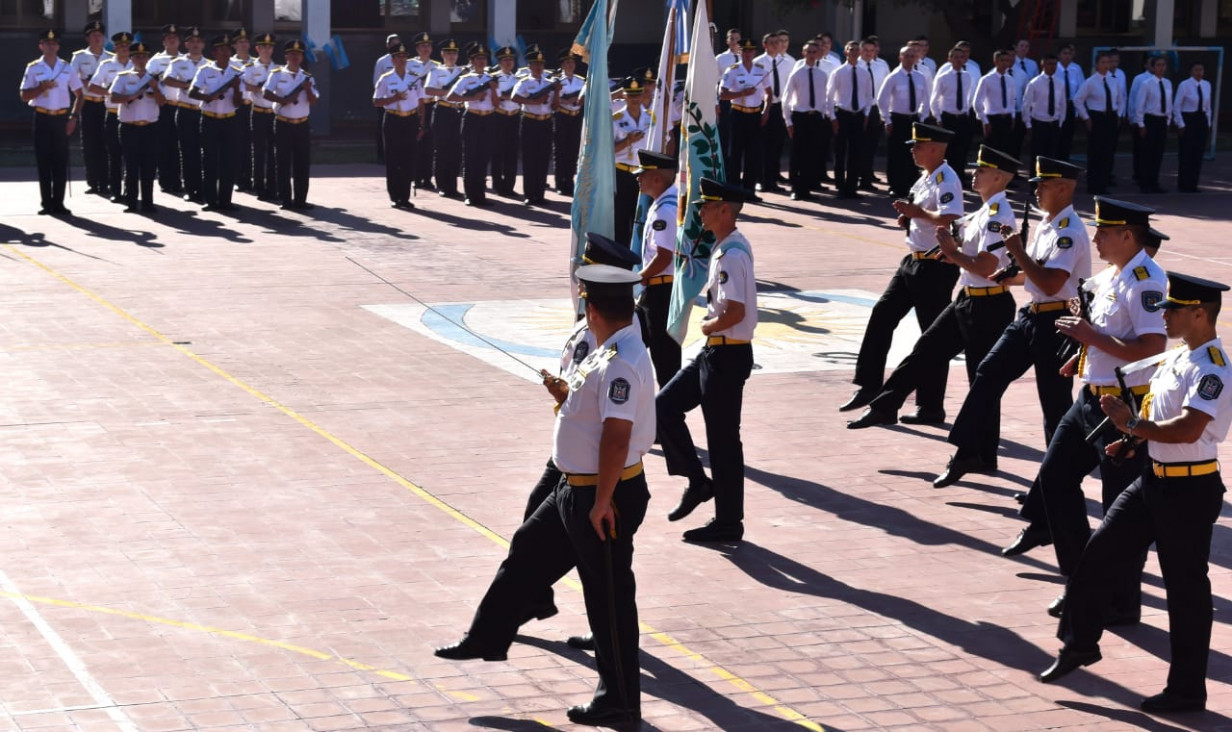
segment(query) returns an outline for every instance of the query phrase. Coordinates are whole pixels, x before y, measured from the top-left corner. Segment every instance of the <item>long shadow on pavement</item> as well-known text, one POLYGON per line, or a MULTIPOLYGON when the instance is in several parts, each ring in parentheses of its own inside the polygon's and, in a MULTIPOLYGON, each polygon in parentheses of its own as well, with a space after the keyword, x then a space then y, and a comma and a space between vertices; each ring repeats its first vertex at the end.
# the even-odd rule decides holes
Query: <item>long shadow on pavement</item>
POLYGON ((478 209, 477 218, 467 218, 451 215, 438 210, 417 209, 414 214, 435 220, 448 225, 460 228, 494 233, 499 235, 517 238, 530 238, 529 234, 518 231, 513 227, 496 223, 480 215, 487 209, 478 209))
POLYGON ((352 214, 341 208, 334 208, 317 205, 313 210, 301 212, 308 220, 304 223, 313 224, 327 222, 335 225, 345 230, 366 233, 382 235, 400 239, 409 240, 418 239, 418 237, 401 228, 397 228, 376 223, 369 218, 352 214))
MULTIPOLYGON (((153 232, 140 231, 133 229, 110 226, 94 219, 74 216, 61 219, 66 223, 95 237, 110 241, 125 241, 150 249, 163 248, 163 244, 156 241, 156 236, 153 232)), ((146 219, 136 218, 133 222, 140 221, 144 223, 146 219)))
POLYGON ((40 232, 26 233, 8 226, 0 226, 0 230, 4 232, 3 241, 12 244, 19 244, 25 246, 38 248, 45 247, 53 247, 88 258, 113 264, 110 260, 78 251, 68 246, 56 243, 46 239, 46 235, 40 232))
POLYGON ((1085 702, 1062 700, 1057 702, 1060 706, 1093 715, 1104 717, 1112 721, 1127 724, 1128 728, 1152 732, 1186 732, 1192 729, 1227 729, 1227 725, 1232 724, 1232 719, 1224 715, 1210 712, 1202 713, 1189 713, 1177 716, 1191 721, 1191 726, 1179 727, 1154 718, 1144 713, 1128 709, 1112 709, 1085 702))

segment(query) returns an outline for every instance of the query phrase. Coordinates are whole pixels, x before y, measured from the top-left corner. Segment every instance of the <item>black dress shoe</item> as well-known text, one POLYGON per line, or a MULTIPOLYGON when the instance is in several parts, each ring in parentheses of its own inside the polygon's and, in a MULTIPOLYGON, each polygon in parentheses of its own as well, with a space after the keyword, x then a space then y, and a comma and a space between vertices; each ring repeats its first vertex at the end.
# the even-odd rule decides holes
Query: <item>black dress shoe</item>
POLYGON ((839 408, 840 412, 850 411, 867 406, 877 395, 879 391, 869 388, 861 387, 844 403, 839 408))
POLYGON ((1037 677, 1042 683, 1053 683, 1078 668, 1091 665, 1102 659, 1102 655, 1098 649, 1090 651, 1067 651, 1063 649, 1054 663, 1037 677))
POLYGON ((959 458, 956 454, 949 462, 945 472, 934 480, 933 484, 935 488, 947 487, 956 483, 967 473, 996 473, 996 461, 990 463, 979 457, 959 458))
POLYGON ((862 191, 871 192, 875 192, 876 188, 870 183, 863 183, 858 186, 858 190, 862 191))
POLYGON ((616 708, 596 707, 593 702, 568 708, 567 717, 572 723, 593 726, 612 726, 635 725, 641 720, 640 710, 625 710, 616 708))
POLYGON ((901 416, 899 419, 903 424, 921 424, 925 425, 944 424, 947 415, 943 409, 928 409, 918 408, 915 412, 901 416))
POLYGON ((1061 618, 1064 612, 1066 600, 1066 595, 1064 591, 1047 607, 1047 614, 1054 618, 1061 618))
POLYGON ((1009 557, 1021 555, 1034 548, 1051 544, 1052 540, 1048 529, 1035 528, 1030 525, 1023 529, 1012 543, 1001 550, 1002 556, 1009 557))
POLYGON ((896 415, 891 414, 877 410, 870 406, 859 418, 847 422, 847 429, 862 429, 874 426, 885 425, 892 425, 898 422, 896 415))
POLYGON ((51 215, 55 213, 53 209, 46 207, 39 209, 37 213, 44 216, 51 215))
POLYGON ((595 651, 595 641, 592 633, 568 637, 566 641, 567 646, 573 649, 595 651))
POLYGON ((280 210, 288 211, 295 210, 296 206, 291 202, 282 202, 279 207, 280 210))
POLYGON ((68 209, 62 205, 57 205, 52 211, 53 215, 57 216, 72 217, 72 212, 68 209))
POLYGON ((1205 698, 1187 697, 1165 691, 1159 694, 1143 699, 1140 704, 1140 708, 1144 711, 1155 713, 1173 713, 1178 712, 1201 711, 1205 709, 1206 702, 1205 698))
POLYGON ((678 505, 669 512, 668 520, 673 522, 684 518, 690 514, 701 504, 713 498, 713 487, 710 479, 706 478, 702 482, 695 484, 691 482, 682 496, 678 505))
POLYGON ((481 659, 485 661, 507 661, 507 651, 490 651, 481 648, 467 636, 455 643, 434 649, 434 655, 438 657, 453 660, 464 660, 481 659))
POLYGON ((83 194, 88 195, 98 195, 101 193, 100 189, 93 187, 88 187, 83 194))
POLYGON ((214 203, 207 203, 202 207, 202 211, 209 212, 217 211, 221 209, 219 205, 214 203))
POLYGON ((702 527, 683 532, 683 541, 696 543, 719 542, 738 542, 742 540, 743 534, 743 522, 721 523, 716 519, 712 519, 702 527))
POLYGON ((295 210, 311 210, 315 209, 315 204, 307 202, 298 202, 294 204, 295 210))
POLYGON ((1015 492, 1012 499, 1020 505, 1025 505, 1027 500, 1028 494, 1024 492, 1015 492))

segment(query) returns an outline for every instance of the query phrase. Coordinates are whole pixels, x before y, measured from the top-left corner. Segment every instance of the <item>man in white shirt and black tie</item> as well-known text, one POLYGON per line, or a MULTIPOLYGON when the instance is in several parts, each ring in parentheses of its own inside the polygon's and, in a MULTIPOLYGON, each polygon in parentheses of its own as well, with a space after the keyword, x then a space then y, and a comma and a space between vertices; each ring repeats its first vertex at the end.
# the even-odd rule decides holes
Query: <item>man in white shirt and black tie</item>
POLYGON ((783 30, 765 36, 763 40, 764 53, 753 61, 767 70, 767 84, 771 94, 767 103, 769 115, 763 128, 764 139, 763 172, 761 178, 761 191, 780 192, 781 164, 782 151, 787 134, 783 119, 781 102, 786 83, 795 63, 795 59, 786 53, 788 32, 783 30))
POLYGON ((911 124, 917 121, 922 121, 929 117, 928 94, 928 84, 922 73, 915 70, 916 61, 915 52, 911 47, 903 46, 899 53, 900 65, 886 77, 878 92, 877 105, 886 124, 887 140, 887 176, 891 195, 900 198, 907 196, 918 174, 905 141, 911 139, 911 124))
MULTIPOLYGON (((741 62, 741 52, 742 32, 736 28, 727 30, 726 37, 727 50, 716 56, 720 76, 730 67, 741 62)), ((729 154, 728 145, 730 137, 731 100, 719 100, 719 123, 720 139, 725 157, 729 154)))
POLYGON ((1017 41, 1014 50, 1015 56, 1012 63, 1013 70, 1016 77, 1020 76, 1028 81, 1034 79, 1040 73, 1040 66, 1033 60, 1029 58, 1030 50, 1030 42, 1026 39, 1021 39, 1017 41))
POLYGON ((947 149, 947 162, 964 182, 964 188, 968 182, 965 170, 973 131, 971 113, 975 87, 978 80, 965 71, 966 51, 956 45, 948 54, 949 70, 935 75, 930 102, 932 113, 942 127, 951 131, 954 135, 947 149))
POLYGON ((1009 51, 999 50, 994 53, 994 68, 978 82, 973 102, 976 114, 983 126, 984 144, 999 150, 1006 151, 1012 148, 1012 138, 1015 125, 1018 92, 1015 82, 1008 72, 1013 56, 1009 51))
MULTIPOLYGON (((869 118, 864 134, 858 189, 862 191, 875 192, 874 182, 878 182, 874 172, 874 159, 881 140, 885 125, 881 114, 876 104, 871 104, 869 111, 869 118)), ((878 57, 880 47, 875 36, 863 39, 860 43, 861 68, 871 77, 874 93, 881 88, 890 71, 888 63, 878 57)))
POLYGON ((1106 194, 1115 160, 1114 156, 1117 130, 1125 100, 1120 88, 1110 76, 1111 52, 1099 52, 1094 73, 1087 79, 1074 96, 1075 115, 1086 124, 1088 135, 1088 169, 1087 192, 1093 195, 1106 194))
POLYGON ((1085 79, 1084 75, 1081 69, 1073 60, 1075 52, 1074 44, 1067 44, 1058 51, 1058 72, 1062 79, 1067 101, 1066 116, 1061 128, 1057 146, 1057 158, 1068 161, 1070 157, 1073 137, 1077 120, 1073 103, 1074 98, 1085 79))
POLYGON ((858 198, 857 185, 864 135, 874 94, 871 79, 867 71, 859 67, 859 42, 851 41, 844 46, 848 62, 829 77, 827 92, 827 104, 833 113, 832 130, 834 134, 835 182, 838 197, 847 199, 858 198))
POLYGON ((825 169, 825 158, 832 131, 828 119, 830 115, 826 104, 827 73, 820 68, 821 47, 818 41, 810 40, 803 47, 805 65, 794 70, 788 80, 782 106, 787 132, 792 141, 789 178, 792 200, 805 200, 821 187, 820 175, 825 169))
POLYGON ((1141 162, 1137 169, 1139 175, 1138 182, 1142 193, 1166 193, 1159 183, 1159 175, 1170 118, 1174 104, 1171 81, 1165 78, 1167 59, 1161 55, 1153 58, 1149 67, 1153 76, 1142 83, 1131 121, 1140 140, 1139 147, 1141 162))
POLYGON ((1042 57, 1043 71, 1028 83, 1023 97, 1022 120, 1030 139, 1031 157, 1055 157, 1061 129, 1066 119, 1067 106, 1063 79, 1058 72, 1058 60, 1055 54, 1046 54, 1042 57))
POLYGON ((1212 90, 1210 82, 1204 79, 1204 65, 1200 62, 1192 62, 1189 69, 1190 77, 1179 83, 1176 92, 1173 112, 1175 125, 1178 129, 1179 139, 1178 190, 1187 193, 1199 193, 1198 182, 1203 158, 1212 122, 1212 90))

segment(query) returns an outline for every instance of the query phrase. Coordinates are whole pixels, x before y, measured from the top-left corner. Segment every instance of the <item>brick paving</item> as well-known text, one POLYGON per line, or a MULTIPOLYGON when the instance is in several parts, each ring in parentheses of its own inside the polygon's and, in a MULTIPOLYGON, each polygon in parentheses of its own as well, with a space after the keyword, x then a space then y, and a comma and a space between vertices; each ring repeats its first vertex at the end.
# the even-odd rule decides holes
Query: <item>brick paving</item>
MULTIPOLYGON (((167 211, 157 219, 131 216, 99 198, 71 197, 72 222, 37 217, 36 185, 11 171, 0 191, 0 360, 0 517, 0 730, 428 730, 568 728, 564 707, 587 699, 595 679, 587 657, 562 642, 586 626, 579 592, 558 586, 559 616, 529 624, 505 663, 444 663, 432 656, 432 646, 458 638, 495 569, 549 449, 552 410, 541 387, 363 309, 408 300, 346 259, 351 257, 429 304, 566 297, 567 203, 549 193, 550 208, 529 210, 507 201, 480 212, 426 193, 413 214, 388 209, 378 167, 319 168, 310 215, 282 212, 239 195, 247 210, 230 218, 159 196, 167 211)), ((938 492, 928 482, 951 454, 941 429, 904 427, 848 432, 835 406, 851 393, 849 368, 757 374, 746 387, 747 539, 738 549, 687 546, 665 516, 683 486, 654 454, 646 460, 653 500, 637 543, 645 729, 787 730, 802 718, 827 730, 1232 730, 1231 533, 1226 519, 1216 529, 1211 571, 1217 597, 1208 713, 1156 719, 1137 711, 1138 700, 1163 688, 1167 621, 1157 563, 1149 562, 1143 623, 1105 636, 1103 662, 1052 687, 1034 681, 1059 645, 1045 607, 1059 589, 1050 550, 1004 561, 996 552, 1021 526, 1009 496, 1029 483, 1043 443, 1034 387, 1024 379, 1008 395, 1000 473, 938 492)), ((763 291, 880 291, 902 252, 885 197, 867 197, 847 210, 770 196, 745 216, 763 291)), ((1160 195, 1163 266, 1230 280, 1232 259, 1225 249, 1232 166, 1220 165, 1203 196, 1160 195)), ((854 350, 859 339, 795 326, 824 351, 854 350)), ((955 415, 966 383, 960 366, 951 372, 947 410, 955 415)))

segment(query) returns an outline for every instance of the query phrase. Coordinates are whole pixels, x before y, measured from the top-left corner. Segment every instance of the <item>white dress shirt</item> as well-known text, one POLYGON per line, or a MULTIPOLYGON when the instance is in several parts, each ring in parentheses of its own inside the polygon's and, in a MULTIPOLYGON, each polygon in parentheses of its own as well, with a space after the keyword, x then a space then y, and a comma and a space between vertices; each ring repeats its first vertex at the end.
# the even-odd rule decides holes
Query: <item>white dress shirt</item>
POLYGON ((979 79, 972 104, 981 123, 988 124, 988 116, 993 115, 1009 114, 1014 115, 1017 111, 1017 85, 1011 76, 1007 74, 1001 74, 995 69, 979 79), (1005 91, 1004 96, 1002 92, 1003 87, 1005 91))
POLYGON ((404 74, 399 76, 395 68, 381 76, 375 87, 373 96, 374 100, 392 97, 404 91, 408 94, 406 98, 383 107, 385 111, 395 113, 400 116, 405 116, 418 111, 420 100, 424 97, 422 85, 419 78, 407 68, 404 74))
POLYGON ((787 54, 780 54, 772 58, 764 53, 754 59, 754 64, 760 66, 767 71, 767 86, 771 91, 771 104, 781 102, 782 94, 785 89, 786 83, 795 64, 795 59, 787 54), (775 89, 775 76, 774 71, 777 67, 778 72, 779 88, 775 89))
POLYGON ((1174 121, 1178 128, 1185 128, 1183 114, 1201 111, 1205 114, 1208 125, 1212 122, 1211 106, 1211 87, 1210 82, 1204 79, 1199 82, 1190 77, 1180 82, 1177 89, 1174 107, 1174 121))
MULTIPOLYGON (((1118 68, 1109 71, 1108 76, 1119 88, 1122 100, 1127 100, 1128 95, 1127 91, 1128 87, 1126 72, 1118 68)), ((1128 107, 1127 102, 1123 102, 1119 108, 1118 113, 1123 117, 1128 116, 1128 107)))
MULTIPOLYGON (((191 87, 203 95, 210 96, 218 92, 233 79, 240 78, 241 70, 229 65, 221 69, 213 62, 201 66, 194 77, 191 87)), ((217 115, 230 115, 235 113, 236 107, 232 93, 228 91, 219 98, 210 102, 202 101, 202 112, 217 115)))
POLYGON ((287 66, 279 66, 272 71, 262 89, 270 91, 276 96, 285 97, 302 84, 304 84, 302 93, 300 93, 293 104, 275 103, 273 107, 276 114, 281 117, 292 120, 306 119, 310 113, 309 92, 314 96, 318 95, 315 79, 301 68, 293 74, 287 66))
POLYGON ((1062 78, 1059 72, 1051 76, 1041 73, 1029 82, 1023 96, 1022 116, 1027 129, 1031 128, 1033 122, 1063 122, 1068 112, 1062 78), (1053 102, 1052 113, 1049 112, 1049 104, 1050 94, 1053 102))
POLYGON ((134 68, 116 74, 108 90, 109 96, 114 94, 125 95, 141 94, 140 97, 119 105, 118 114, 120 123, 136 123, 147 124, 158 121, 160 108, 157 100, 148 88, 155 78, 148 73, 138 74, 134 68))
POLYGON ((828 76, 819 65, 815 66, 804 66, 796 68, 789 77, 783 98, 782 111, 787 126, 792 126, 791 114, 795 112, 821 112, 823 116, 832 116, 827 100, 827 92, 828 76), (812 84, 812 92, 810 95, 810 79, 812 84))
POLYGON ((1148 454, 1153 460, 1163 463, 1199 463, 1217 459, 1220 444, 1227 436, 1232 419, 1231 390, 1226 387, 1232 377, 1229 359, 1220 339, 1217 337, 1192 349, 1185 347, 1172 349, 1160 355, 1162 362, 1156 368, 1150 382, 1151 401, 1146 418, 1156 422, 1180 417, 1185 408, 1201 412, 1210 417, 1197 440, 1183 443, 1165 443, 1155 440, 1148 441, 1148 454))
POLYGON ((827 103, 832 111, 837 109, 868 114, 874 99, 873 80, 870 76, 867 68, 846 64, 830 75, 827 90, 827 103), (851 110, 852 89, 853 77, 856 82, 856 91, 859 107, 851 110))
POLYGON ((1146 116, 1162 116, 1167 120, 1172 116, 1174 103, 1172 84, 1170 80, 1152 75, 1151 79, 1144 80, 1141 85, 1136 107, 1131 114, 1131 123, 1143 127, 1146 116), (1161 106, 1161 92, 1163 96, 1163 102, 1161 106))
POLYGON ((877 104, 883 119, 888 122, 892 114, 917 115, 920 120, 929 117, 929 86, 927 78, 917 70, 908 71, 900 65, 886 77, 879 90, 877 98, 877 104), (912 87, 914 87, 915 107, 911 106, 912 87))
POLYGON ((729 49, 717 55, 716 58, 720 72, 741 61, 741 53, 734 52, 729 49))
POLYGON ((1080 119, 1087 120, 1091 111, 1104 112, 1110 112, 1119 116, 1125 105, 1125 101, 1120 87, 1111 77, 1096 73, 1085 80, 1074 97, 1075 113, 1080 119), (1107 109, 1107 95, 1105 88, 1110 93, 1112 101, 1112 110, 1107 109))
POLYGON ((1040 67, 1034 60, 1028 57, 1019 57, 1015 55, 1012 67, 1016 76, 1022 75, 1029 80, 1033 79, 1040 74, 1040 67))
POLYGON ((935 77, 930 98, 930 108, 933 115, 939 118, 943 114, 960 115, 970 113, 975 90, 978 80, 966 73, 965 69, 956 72, 951 69, 944 73, 940 73, 935 77), (959 88, 960 83, 962 87, 960 99, 959 88))
POLYGON ((69 109, 73 103, 73 93, 83 88, 81 80, 68 63, 59 58, 49 67, 41 57, 27 65, 20 88, 24 90, 32 89, 44 81, 51 80, 56 84, 27 103, 28 106, 54 111, 69 109))
POLYGON ((394 68, 391 54, 387 53, 376 60, 373 71, 373 86, 375 87, 381 76, 394 68))
POLYGON ((1058 63, 1058 74, 1062 76, 1062 82, 1066 90, 1067 100, 1072 101, 1077 94, 1085 80, 1084 74, 1080 67, 1075 63, 1071 62, 1068 66, 1058 63))

